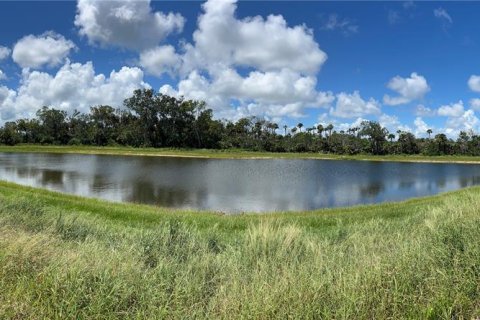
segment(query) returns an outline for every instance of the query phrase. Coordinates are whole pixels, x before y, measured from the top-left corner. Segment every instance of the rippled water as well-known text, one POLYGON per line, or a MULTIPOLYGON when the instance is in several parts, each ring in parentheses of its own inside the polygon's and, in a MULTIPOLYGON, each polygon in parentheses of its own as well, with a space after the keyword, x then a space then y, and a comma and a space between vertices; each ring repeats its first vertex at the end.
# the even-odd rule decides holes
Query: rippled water
POLYGON ((480 184, 480 165, 352 161, 272 159, 264 160, 228 160, 156 157, 54 154, 0 153, 0 179, 26 185, 45 188, 88 197, 94 197, 117 201, 146 203, 160 206, 178 208, 205 209, 230 213, 303 210, 400 200, 413 197, 430 195, 473 185, 480 184))

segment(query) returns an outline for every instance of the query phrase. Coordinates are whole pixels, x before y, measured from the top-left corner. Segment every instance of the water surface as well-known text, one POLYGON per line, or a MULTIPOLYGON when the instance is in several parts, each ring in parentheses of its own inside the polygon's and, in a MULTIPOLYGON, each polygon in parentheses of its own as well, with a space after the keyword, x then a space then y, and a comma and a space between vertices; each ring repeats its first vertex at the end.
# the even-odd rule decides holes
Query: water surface
POLYGON ((89 197, 93 197, 116 201, 152 204, 165 207, 214 210, 228 213, 306 210, 401 200, 413 197, 432 195, 437 193, 480 184, 480 165, 456 164, 353 161, 334 160, 269 159, 243 160, 126 156, 21 153, 0 153, 0 179, 25 185, 44 188, 89 197))

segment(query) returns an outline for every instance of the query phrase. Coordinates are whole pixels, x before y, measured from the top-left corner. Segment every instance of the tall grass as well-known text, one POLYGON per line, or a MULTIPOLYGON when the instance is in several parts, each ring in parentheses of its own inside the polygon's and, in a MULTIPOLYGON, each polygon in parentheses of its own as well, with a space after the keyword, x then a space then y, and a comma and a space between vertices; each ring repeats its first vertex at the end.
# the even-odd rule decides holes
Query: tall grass
MULTIPOLYGON (((125 223, 114 216, 107 218, 100 213, 89 210, 85 204, 75 206, 71 197, 2 183, 0 194, 0 319, 92 319, 237 318, 396 319, 400 318, 427 319, 472 319, 480 316, 480 189, 474 188, 453 193, 428 201, 348 209, 340 209, 301 215, 284 215, 233 217, 209 217, 209 225, 190 215, 157 212, 155 220, 139 223, 125 223), (373 209, 377 214, 362 214, 373 209), (65 202, 51 201, 55 197, 65 202)), ((125 216, 145 207, 113 204, 112 210, 125 210, 125 216)), ((98 201, 83 200, 99 207, 109 205, 98 201)))

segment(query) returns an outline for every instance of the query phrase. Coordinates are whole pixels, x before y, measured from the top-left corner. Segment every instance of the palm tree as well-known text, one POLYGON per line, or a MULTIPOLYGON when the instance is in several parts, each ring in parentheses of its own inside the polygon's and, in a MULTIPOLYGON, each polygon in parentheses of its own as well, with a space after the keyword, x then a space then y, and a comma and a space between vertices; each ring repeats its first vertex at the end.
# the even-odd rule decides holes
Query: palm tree
POLYGON ((276 131, 279 127, 277 123, 273 123, 272 126, 273 134, 276 134, 276 131))
POLYGON ((293 127, 291 130, 292 134, 295 134, 297 130, 297 127, 293 127))
POLYGON ((298 123, 297 126, 301 133, 301 128, 303 127, 303 123, 298 123))
POLYGON ((325 129, 329 132, 329 136, 331 136, 333 128, 334 128, 332 124, 330 123, 325 129))
POLYGON ((287 135, 287 131, 288 127, 286 124, 282 127, 284 128, 285 136, 287 135))
POLYGON ((433 133, 432 129, 428 129, 427 132, 427 133, 429 137, 429 140, 431 138, 431 134, 433 133))
POLYGON ((388 134, 388 139, 391 141, 389 142, 393 142, 393 139, 395 139, 395 135, 393 133, 389 133, 391 134, 388 134))
POLYGON ((324 129, 323 125, 319 124, 318 126, 317 124, 317 131, 320 137, 321 138, 322 138, 322 134, 324 130, 324 129))

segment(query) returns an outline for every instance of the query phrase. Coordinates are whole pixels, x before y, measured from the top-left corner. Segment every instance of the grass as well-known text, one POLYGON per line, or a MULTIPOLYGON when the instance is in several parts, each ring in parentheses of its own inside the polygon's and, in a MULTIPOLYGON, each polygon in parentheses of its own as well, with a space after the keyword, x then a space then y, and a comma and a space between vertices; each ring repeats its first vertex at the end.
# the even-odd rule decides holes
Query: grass
POLYGON ((223 216, 207 212, 179 211, 132 204, 119 204, 73 196, 0 182, 0 319, 76 319, 253 318, 396 319, 400 318, 425 319, 477 319, 480 315, 480 243, 478 239, 480 227, 480 188, 476 187, 431 197, 415 199, 398 203, 282 214, 223 216))
POLYGON ((217 158, 222 159, 267 159, 274 158, 297 159, 358 160, 381 161, 429 162, 437 162, 476 163, 480 163, 480 157, 456 155, 446 156, 403 155, 386 155, 378 156, 366 154, 354 155, 343 155, 316 153, 284 153, 260 152, 232 149, 224 150, 190 149, 152 148, 110 147, 80 146, 65 146, 39 145, 19 144, 21 145, 11 146, 0 145, 0 152, 57 153, 94 154, 121 155, 162 156, 187 157, 217 158))

